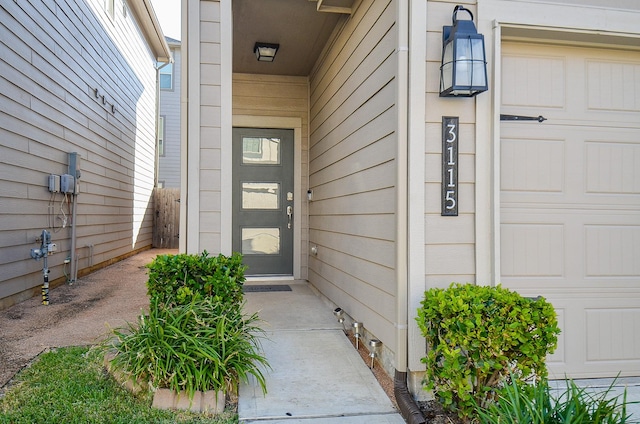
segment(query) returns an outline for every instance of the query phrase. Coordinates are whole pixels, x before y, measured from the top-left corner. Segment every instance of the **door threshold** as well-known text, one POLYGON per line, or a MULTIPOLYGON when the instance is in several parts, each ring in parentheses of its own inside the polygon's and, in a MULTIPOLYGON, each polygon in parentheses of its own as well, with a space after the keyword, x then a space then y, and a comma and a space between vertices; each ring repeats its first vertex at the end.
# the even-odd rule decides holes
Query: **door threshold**
POLYGON ((253 275, 251 276, 246 276, 245 282, 269 281, 293 281, 294 277, 291 275, 253 275))

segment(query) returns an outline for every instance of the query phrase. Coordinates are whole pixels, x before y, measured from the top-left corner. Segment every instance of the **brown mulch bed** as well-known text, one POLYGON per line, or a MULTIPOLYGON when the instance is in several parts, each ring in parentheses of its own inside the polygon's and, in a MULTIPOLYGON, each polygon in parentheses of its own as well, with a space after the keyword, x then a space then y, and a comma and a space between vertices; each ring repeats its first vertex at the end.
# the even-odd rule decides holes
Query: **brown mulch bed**
POLYGON ((453 412, 444 410, 441 404, 435 400, 428 401, 418 401, 417 404, 428 424, 466 424, 465 421, 460 418, 453 412))
MULTIPOLYGON (((398 408, 394 393, 394 384, 393 380, 384 370, 380 363, 376 360, 374 360, 374 365, 371 369, 371 359, 369 356, 369 351, 361 340, 358 344, 358 352, 367 366, 368 366, 389 398, 396 409, 398 408)), ((350 332, 347 336, 355 348, 355 338, 350 332)))
MULTIPOLYGON (((421 401, 416 402, 418 407, 429 424, 467 424, 462 420, 456 414, 450 411, 445 411, 439 402, 435 400, 421 401)), ((381 365, 376 359, 374 362, 374 366, 371 370, 382 388, 389 398, 396 409, 398 408, 394 393, 394 383, 393 378, 386 373, 381 365)), ((358 348, 358 352, 367 366, 371 368, 371 359, 369 356, 369 351, 364 343, 360 342, 358 348)), ((355 348, 355 339, 350 332, 347 336, 355 348)))

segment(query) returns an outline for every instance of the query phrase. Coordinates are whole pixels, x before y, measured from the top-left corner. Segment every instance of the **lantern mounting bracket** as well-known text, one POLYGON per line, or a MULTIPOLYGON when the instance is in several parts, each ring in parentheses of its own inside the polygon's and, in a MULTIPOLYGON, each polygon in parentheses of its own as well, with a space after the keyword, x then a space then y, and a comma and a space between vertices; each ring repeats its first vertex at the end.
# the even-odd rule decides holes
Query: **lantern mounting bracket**
MULTIPOLYGON (((458 21, 457 16, 457 12, 461 10, 464 11, 468 13, 470 17, 470 22, 474 20, 473 14, 470 10, 466 8, 461 5, 457 5, 454 9, 452 16, 452 22, 454 26, 458 21)), ((452 30, 453 26, 444 26, 443 29, 443 39, 445 40, 449 38, 452 30)))

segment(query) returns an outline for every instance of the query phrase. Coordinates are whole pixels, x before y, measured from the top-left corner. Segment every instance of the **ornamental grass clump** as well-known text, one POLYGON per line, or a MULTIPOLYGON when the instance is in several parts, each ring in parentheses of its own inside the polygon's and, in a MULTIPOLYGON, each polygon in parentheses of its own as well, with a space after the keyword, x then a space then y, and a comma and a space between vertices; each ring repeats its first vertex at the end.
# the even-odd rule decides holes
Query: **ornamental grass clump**
POLYGON ((484 406, 495 397, 496 390, 513 380, 544 379, 547 374, 545 358, 556 349, 559 331, 555 312, 552 305, 542 298, 530 299, 503 288, 461 284, 452 284, 448 289, 428 289, 418 311, 417 322, 427 342, 427 355, 422 361, 426 364, 425 389, 433 391, 438 401, 447 409, 454 410, 462 417, 471 417, 476 405, 484 406))
POLYGON ((615 380, 606 390, 598 392, 591 389, 577 386, 573 380, 566 380, 566 388, 562 391, 551 389, 547 381, 536 382, 530 385, 513 381, 498 391, 498 398, 486 407, 477 407, 476 412, 480 424, 625 424, 639 421, 631 421, 631 414, 627 414, 627 409, 626 388, 621 395, 613 395, 615 380))
POLYGON ((266 394, 265 380, 260 366, 268 367, 266 359, 261 355, 259 340, 264 332, 255 324, 259 321, 256 314, 245 316, 236 308, 228 309, 226 304, 218 299, 208 298, 181 305, 165 308, 155 297, 151 301, 148 315, 140 315, 136 324, 129 323, 127 327, 113 331, 115 338, 107 345, 117 353, 110 364, 135 379, 145 381, 155 388, 168 388, 178 392, 184 389, 191 399, 195 392, 212 390, 236 394, 238 381, 247 381, 250 375, 254 376, 266 394))

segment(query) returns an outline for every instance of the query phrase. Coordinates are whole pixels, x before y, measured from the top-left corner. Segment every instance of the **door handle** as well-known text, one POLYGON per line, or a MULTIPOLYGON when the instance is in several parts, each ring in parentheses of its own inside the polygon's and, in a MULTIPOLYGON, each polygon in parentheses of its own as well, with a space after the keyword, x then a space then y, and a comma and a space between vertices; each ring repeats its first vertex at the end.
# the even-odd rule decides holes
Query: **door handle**
POLYGON ((288 218, 288 223, 287 225, 289 230, 291 227, 293 212, 293 207, 291 206, 287 206, 286 211, 288 218))

